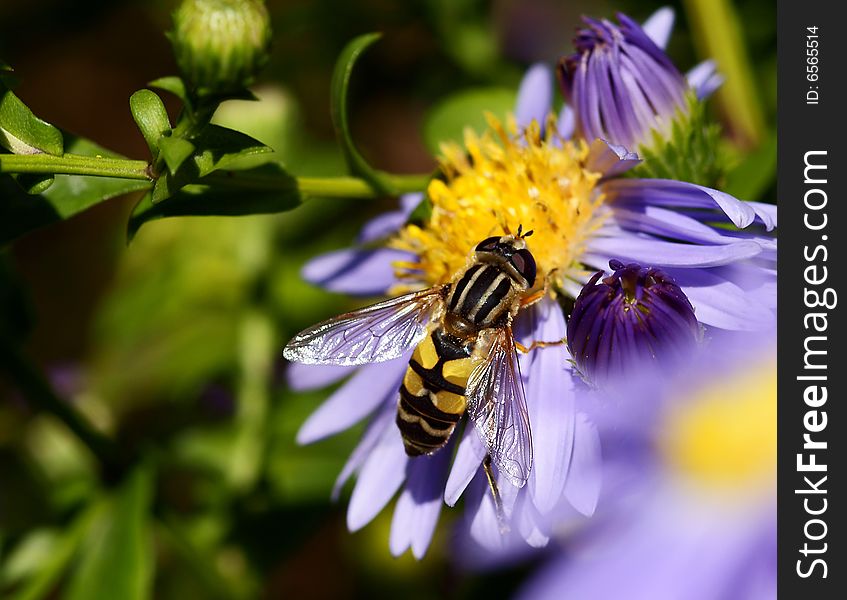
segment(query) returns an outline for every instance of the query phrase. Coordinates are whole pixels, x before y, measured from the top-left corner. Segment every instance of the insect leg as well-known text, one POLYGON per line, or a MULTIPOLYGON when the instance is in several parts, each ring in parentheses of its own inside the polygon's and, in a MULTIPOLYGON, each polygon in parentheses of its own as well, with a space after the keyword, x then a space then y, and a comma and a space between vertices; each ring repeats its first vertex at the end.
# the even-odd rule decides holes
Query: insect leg
POLYGON ((533 304, 541 300, 547 293, 546 284, 545 287, 525 297, 520 300, 520 307, 524 308, 533 304))
POLYGON ((515 345, 517 350, 524 354, 527 354, 536 348, 540 348, 563 345, 567 343, 566 338, 554 341, 534 341, 527 347, 516 340, 515 345))
POLYGON ((495 480, 491 465, 491 458, 488 453, 483 461, 483 466, 495 506, 495 510, 501 535, 507 535, 510 530, 506 517, 498 486, 495 480))

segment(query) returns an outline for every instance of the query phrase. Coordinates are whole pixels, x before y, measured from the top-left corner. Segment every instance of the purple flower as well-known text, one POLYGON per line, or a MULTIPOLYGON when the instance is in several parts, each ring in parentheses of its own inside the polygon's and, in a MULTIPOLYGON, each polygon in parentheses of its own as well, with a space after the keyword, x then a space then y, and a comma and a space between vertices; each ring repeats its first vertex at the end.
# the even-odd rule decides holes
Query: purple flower
MULTIPOLYGON (((393 518, 389 547, 396 556, 410 548, 418 559, 426 552, 443 504, 454 506, 470 485, 474 492, 470 500, 479 516, 475 530, 493 549, 503 545, 491 496, 477 493, 484 476, 481 465, 487 451, 474 428, 466 426, 463 435, 454 435, 448 446, 431 456, 408 458, 395 422, 398 390, 408 364, 409 354, 395 360, 357 368, 290 364, 288 377, 293 388, 300 390, 322 387, 349 376, 345 383, 302 425, 297 437, 299 444, 311 443, 346 429, 369 415, 369 425, 339 476, 333 493, 335 497, 353 473, 358 477, 348 506, 347 525, 352 532, 368 524, 400 490, 393 518)), ((549 536, 553 512, 565 502, 584 515, 592 514, 599 490, 599 447, 595 428, 584 418, 578 418, 574 402, 578 378, 571 375, 566 348, 562 345, 518 357, 524 380, 535 448, 535 460, 527 485, 519 490, 504 476, 497 474, 499 488, 503 493, 505 509, 511 521, 522 523, 514 534, 536 546, 545 544, 549 536), (544 393, 545 389, 560 389, 564 397, 544 393)), ((371 294, 375 284, 381 284, 384 293, 401 282, 395 277, 374 281, 372 271, 367 281, 357 275, 358 269, 383 261, 389 267, 396 262, 396 251, 386 249, 331 253, 310 261, 303 270, 307 277, 332 289, 343 279, 348 292, 371 294), (338 270, 339 255, 345 258, 347 270, 338 270), (360 280, 361 288, 349 289, 349 282, 360 280)), ((549 340, 561 340, 565 334, 565 320, 557 304, 548 298, 521 313, 516 334, 529 343, 531 337, 540 335, 549 340)), ((402 215, 401 224, 421 197, 406 196, 399 211, 380 217, 387 222, 402 215)), ((373 221, 364 227, 366 232, 374 227, 373 221)))
POLYGON ((642 369, 644 361, 656 361, 664 364, 691 350, 700 337, 701 330, 689 301, 670 276, 657 268, 645 268, 635 263, 625 264, 613 259, 609 264, 614 273, 601 279, 604 274, 601 270, 591 278, 577 298, 568 325, 568 348, 580 372, 587 381, 601 383, 627 377, 630 368, 642 369))
POLYGON ((602 139, 634 149, 648 141, 651 130, 667 133, 673 120, 688 110, 686 95, 692 90, 698 98, 708 97, 723 81, 715 72, 715 64, 710 61, 700 64, 684 78, 663 50, 673 25, 674 16, 672 9, 664 8, 656 12, 642 27, 626 15, 618 13, 618 26, 609 21, 583 17, 586 28, 579 30, 574 41, 576 52, 560 61, 558 68, 559 84, 575 111, 577 127, 586 139, 602 139))
MULTIPOLYGON (((483 239, 519 228, 535 230, 527 243, 537 263, 537 280, 547 293, 539 303, 520 311, 513 326, 522 344, 561 341, 568 329, 558 299, 575 300, 596 271, 615 261, 641 264, 653 278, 635 289, 654 291, 653 285, 664 285, 659 295, 649 299, 653 310, 691 305, 698 324, 683 316, 692 336, 695 329, 759 330, 773 326, 777 244, 768 232, 776 226, 776 207, 741 201, 717 190, 674 180, 618 177, 639 163, 638 156, 622 147, 597 140, 571 139, 573 118, 567 109, 553 119, 551 75, 546 67, 534 66, 520 87, 515 121, 504 126, 492 118, 491 131, 481 137, 469 132, 463 146, 445 144, 441 159, 444 178, 431 181, 426 195, 433 208, 427 222, 419 225, 405 223, 423 195, 404 196, 399 209, 367 223, 356 246, 316 258, 303 269, 305 278, 330 290, 365 296, 397 293, 446 283, 467 264, 469 252, 483 239), (389 236, 388 246, 374 248, 372 242, 389 236)), ((448 446, 429 457, 407 458, 395 420, 398 392, 410 355, 387 362, 355 368, 290 365, 289 382, 297 389, 317 388, 349 378, 304 424, 298 435, 299 443, 312 443, 368 418, 368 427, 337 480, 335 495, 353 474, 358 474, 346 517, 351 531, 365 526, 399 492, 390 539, 391 552, 398 555, 410 547, 416 558, 423 555, 431 539, 443 502, 452 507, 465 494, 465 520, 472 544, 493 550, 544 546, 565 519, 593 514, 601 486, 600 441, 596 427, 582 411, 593 391, 585 386, 565 345, 541 347, 519 357, 531 425, 534 462, 527 485, 517 488, 507 478, 495 473, 511 533, 502 535, 482 464, 487 449, 472 426, 454 434, 448 446)), ((585 340, 569 339, 572 348, 585 347, 585 340)))
POLYGON ((660 600, 682 598, 697 600, 756 600, 776 597, 776 371, 773 339, 750 342, 748 336, 720 337, 690 356, 687 364, 676 369, 648 369, 628 386, 630 399, 624 403, 614 396, 596 404, 606 413, 592 415, 600 427, 604 451, 605 486, 595 518, 564 543, 563 549, 529 581, 518 597, 543 600, 558 598, 619 598, 660 600))

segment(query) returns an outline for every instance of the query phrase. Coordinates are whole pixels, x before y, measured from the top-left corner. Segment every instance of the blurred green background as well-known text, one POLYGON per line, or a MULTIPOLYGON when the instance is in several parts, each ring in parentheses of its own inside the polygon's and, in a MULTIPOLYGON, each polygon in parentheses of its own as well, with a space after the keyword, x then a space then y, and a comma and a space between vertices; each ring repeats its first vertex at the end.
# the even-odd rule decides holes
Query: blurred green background
MULTIPOLYGON (((0 596, 93 598, 336 597, 504 597, 519 584, 531 564, 480 575, 462 572, 451 556, 450 519, 460 511, 446 510, 430 552, 420 564, 408 555, 393 560, 387 548, 390 509, 360 533, 348 534, 344 522, 345 501, 330 502, 329 491, 357 437, 358 429, 308 447, 295 446, 294 433, 327 393, 293 393, 285 388, 281 346, 295 331, 362 302, 324 292, 299 280, 299 269, 311 256, 349 244, 365 219, 393 206, 395 201, 315 200, 284 216, 173 219, 148 224, 127 248, 123 228, 137 195, 108 201, 76 217, 24 236, 4 252, 6 297, 22 297, 26 307, 15 323, 31 322, 24 351, 42 367, 59 393, 127 450, 148 458, 127 480, 103 485, 93 458, 65 427, 48 415, 40 414, 4 379, 0 387, 0 596)), ((457 0, 388 1, 270 0, 274 37, 271 60, 255 88, 262 101, 225 103, 215 119, 273 146, 293 173, 300 175, 340 174, 344 164, 334 144, 329 113, 330 74, 338 52, 353 36, 370 31, 384 31, 384 39, 365 55, 355 77, 351 110, 354 136, 371 164, 396 173, 425 173, 436 166, 426 136, 428 114, 449 96, 470 88, 515 89, 526 66, 566 54, 580 15, 609 16, 619 9, 642 21, 664 3, 651 1, 457 0)), ((174 3, 162 0, 4 0, 0 5, 0 56, 14 66, 20 83, 15 92, 42 118, 132 158, 146 158, 147 149, 129 113, 128 96, 156 77, 177 72, 166 36, 174 3)), ((747 0, 734 4, 744 56, 739 58, 745 85, 727 88, 709 107, 724 126, 726 148, 737 168, 728 176, 727 189, 748 200, 775 201, 774 148, 776 39, 774 2, 747 0)), ((692 0, 676 5, 677 23, 668 51, 682 70, 692 67, 725 32, 713 30, 715 3, 692 0)))

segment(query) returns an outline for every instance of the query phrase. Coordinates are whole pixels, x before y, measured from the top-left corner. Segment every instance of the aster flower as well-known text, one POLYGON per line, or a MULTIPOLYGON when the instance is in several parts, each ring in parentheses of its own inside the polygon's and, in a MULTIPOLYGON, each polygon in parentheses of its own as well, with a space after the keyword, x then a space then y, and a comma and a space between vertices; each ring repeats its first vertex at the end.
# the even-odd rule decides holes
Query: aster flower
POLYGON ((629 386, 632 402, 623 403, 614 397, 596 405, 605 408, 605 414, 591 414, 600 427, 603 442, 606 490, 594 519, 565 541, 561 549, 522 590, 518 598, 601 598, 723 600, 757 600, 776 597, 776 364, 773 340, 746 341, 714 339, 710 346, 690 355, 691 363, 675 370, 649 370, 629 386))
MULTIPOLYGON (((553 119, 544 138, 537 124, 530 124, 521 136, 492 119, 492 132, 481 137, 468 133, 464 147, 445 146, 442 167, 447 181, 434 180, 427 191, 433 210, 427 224, 400 226, 386 248, 345 249, 315 259, 304 268, 304 276, 332 290, 364 295, 419 289, 445 282, 466 263, 468 251, 484 238, 521 225, 535 230, 530 246, 538 264, 539 281, 547 280, 557 296, 575 298, 595 268, 615 259, 661 266, 690 298, 701 323, 735 330, 768 325, 774 316, 769 308, 741 286, 732 266, 768 277, 769 269, 749 260, 773 261, 775 248, 766 236, 710 227, 709 222, 727 220, 740 227, 756 224, 772 228, 774 213, 768 207, 744 203, 715 190, 673 181, 610 178, 635 160, 600 142, 565 141, 559 138, 553 119)), ((391 549, 396 554, 410 546, 418 557, 424 552, 438 518, 441 495, 449 506, 455 504, 471 481, 482 482, 483 445, 472 428, 467 428, 458 445, 452 467, 448 448, 427 459, 408 459, 393 419, 399 385, 409 360, 407 355, 390 362, 362 367, 305 423, 297 440, 306 444, 339 432, 371 414, 369 427, 340 476, 337 489, 355 472, 359 474, 348 509, 348 526, 354 531, 370 521, 406 482, 395 512, 391 549)), ((580 385, 569 366, 567 349, 560 346, 541 349, 519 358, 525 381, 536 460, 527 486, 519 491, 505 479, 499 480, 507 513, 517 526, 512 529, 530 544, 543 545, 549 536, 552 515, 565 501, 585 514, 591 514, 599 488, 599 449, 596 432, 588 421, 577 414, 574 400, 580 385)), ((516 324, 525 341, 563 339, 567 325, 552 292, 548 299, 521 313, 516 324)), ((289 379, 296 388, 314 387, 342 379, 349 369, 293 365, 289 379)), ((406 197, 402 209, 367 225, 359 241, 372 242, 403 222, 418 198, 406 197)), ((475 507, 481 544, 499 544, 493 502, 483 493, 475 507)))
POLYGON ((558 68, 559 84, 574 109, 578 128, 586 139, 599 138, 634 149, 650 140, 649 135, 654 129, 667 136, 673 120, 688 113, 690 92, 700 100, 710 95, 722 82, 712 61, 701 63, 684 78, 663 50, 673 25, 674 13, 670 8, 665 8, 658 11, 641 26, 624 14, 617 15, 620 24, 584 17, 586 28, 579 30, 574 41, 576 52, 560 61, 558 68))
MULTIPOLYGON (((597 270, 619 261, 636 272, 660 273, 663 283, 673 287, 677 308, 689 302, 698 323, 687 319, 692 340, 701 326, 745 331, 773 325, 776 243, 767 232, 775 227, 775 207, 740 201, 715 189, 668 179, 620 178, 640 160, 624 147, 599 140, 573 139, 572 115, 566 110, 553 118, 550 70, 533 66, 521 86, 514 118, 502 123, 491 117, 486 134, 467 133, 463 145, 443 145, 440 166, 445 178, 431 181, 425 196, 431 211, 423 223, 406 223, 423 196, 404 196, 399 210, 381 216, 365 226, 356 246, 315 258, 302 270, 305 278, 333 291, 365 296, 392 295, 443 284, 467 264, 469 252, 483 239, 522 227, 535 230, 528 243, 547 293, 541 302, 520 312, 514 325, 521 342, 562 340, 568 327, 558 301, 575 300, 597 270)), ((455 433, 449 445, 431 457, 407 458, 395 420, 398 390, 410 356, 358 368, 291 365, 289 380, 295 389, 317 388, 350 377, 303 425, 297 441, 310 444, 369 418, 365 433, 338 478, 335 495, 354 473, 358 475, 347 513, 348 527, 355 531, 371 521, 399 490, 389 546, 395 555, 409 548, 418 558, 426 551, 444 502, 452 507, 468 489, 464 511, 474 543, 496 550, 515 541, 532 546, 546 545, 562 513, 592 515, 600 489, 599 439, 595 426, 576 409, 581 395, 589 393, 565 346, 555 344, 520 356, 532 432, 535 461, 527 485, 519 489, 499 474, 495 474, 512 533, 503 536, 481 464, 487 451, 472 426, 455 433)), ((655 311, 656 331, 669 328, 667 318, 655 311)), ((624 340, 634 352, 640 341, 632 336, 624 340)))

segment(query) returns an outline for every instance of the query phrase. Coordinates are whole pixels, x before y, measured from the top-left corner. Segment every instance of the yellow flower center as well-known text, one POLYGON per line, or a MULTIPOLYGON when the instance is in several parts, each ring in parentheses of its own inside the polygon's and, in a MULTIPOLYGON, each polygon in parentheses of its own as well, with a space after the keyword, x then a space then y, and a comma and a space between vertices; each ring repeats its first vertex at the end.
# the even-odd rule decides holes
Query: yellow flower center
POLYGON ((464 148, 455 143, 442 145, 440 162, 446 181, 432 180, 426 192, 433 208, 429 221, 422 226, 410 224, 403 228, 391 243, 392 247, 413 252, 418 257, 416 261, 394 263, 398 278, 409 283, 409 287, 446 283, 466 265, 472 249, 485 238, 516 232, 520 224, 525 231, 534 230, 527 244, 537 263, 539 286, 551 275, 554 284, 559 283, 573 270, 582 268, 578 261, 588 237, 602 222, 596 210, 604 199, 595 189, 601 174, 585 169, 588 147, 583 141, 574 142, 557 139, 554 117, 547 120, 546 135, 542 137, 538 123, 534 122, 519 135, 514 119, 509 117, 506 127, 491 115, 487 115, 489 129, 481 136, 470 130, 465 131, 464 148))
POLYGON ((742 377, 732 377, 716 382, 671 411, 663 429, 665 434, 661 442, 661 449, 667 463, 686 479, 712 490, 737 491, 745 489, 755 490, 772 481, 776 471, 776 365, 769 362, 764 364, 753 364, 742 377))

